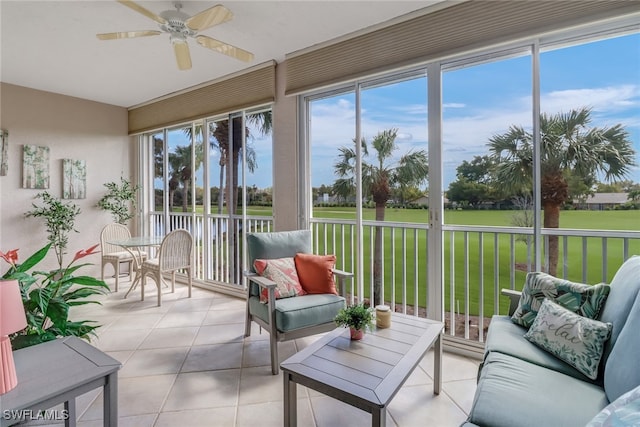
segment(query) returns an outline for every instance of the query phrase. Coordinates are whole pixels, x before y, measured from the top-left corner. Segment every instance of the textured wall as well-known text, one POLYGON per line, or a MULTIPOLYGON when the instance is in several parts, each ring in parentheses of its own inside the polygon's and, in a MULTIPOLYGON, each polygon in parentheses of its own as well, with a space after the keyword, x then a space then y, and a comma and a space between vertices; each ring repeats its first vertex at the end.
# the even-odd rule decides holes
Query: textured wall
MULTIPOLYGON (((55 197, 62 197, 62 158, 85 160, 87 169, 87 198, 72 201, 82 210, 75 223, 78 233, 71 233, 66 261, 70 261, 77 250, 83 249, 99 242, 99 233, 103 226, 112 221, 109 214, 94 207, 105 191, 104 182, 119 181, 121 175, 131 180, 132 161, 135 151, 133 142, 127 135, 127 110, 124 108, 2 83, 0 87, 0 127, 9 131, 9 164, 8 175, 0 177, 0 250, 5 251, 20 247, 19 256, 21 261, 46 244, 46 232, 43 219, 37 218, 25 218, 24 213, 31 209, 35 195, 44 190, 22 189, 22 149, 25 144, 50 147, 50 187, 47 191, 55 197)), ((41 267, 52 268, 57 265, 52 250, 41 267)), ((92 273, 98 274, 100 259, 98 254, 86 259, 95 264, 92 273)), ((6 271, 6 264, 2 261, 0 276, 6 271)))

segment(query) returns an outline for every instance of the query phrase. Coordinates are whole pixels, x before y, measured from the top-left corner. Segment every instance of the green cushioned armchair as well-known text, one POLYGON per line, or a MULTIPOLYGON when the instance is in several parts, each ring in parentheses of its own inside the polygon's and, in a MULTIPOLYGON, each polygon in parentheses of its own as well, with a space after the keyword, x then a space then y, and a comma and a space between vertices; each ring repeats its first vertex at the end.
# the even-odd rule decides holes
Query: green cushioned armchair
POLYGON ((279 299, 275 299, 274 291, 277 284, 267 278, 257 275, 253 269, 253 262, 257 259, 274 259, 294 256, 298 253, 311 253, 311 234, 309 230, 299 230, 295 231, 247 234, 248 255, 250 268, 245 274, 249 282, 247 299, 245 337, 251 334, 251 321, 255 322, 270 334, 270 351, 272 372, 275 376, 279 372, 277 343, 333 330, 336 326, 333 320, 339 310, 345 306, 347 280, 353 278, 353 274, 334 270, 338 290, 341 295, 329 294, 313 294, 279 299), (259 295, 262 289, 267 289, 269 297, 267 304, 261 303, 259 295))

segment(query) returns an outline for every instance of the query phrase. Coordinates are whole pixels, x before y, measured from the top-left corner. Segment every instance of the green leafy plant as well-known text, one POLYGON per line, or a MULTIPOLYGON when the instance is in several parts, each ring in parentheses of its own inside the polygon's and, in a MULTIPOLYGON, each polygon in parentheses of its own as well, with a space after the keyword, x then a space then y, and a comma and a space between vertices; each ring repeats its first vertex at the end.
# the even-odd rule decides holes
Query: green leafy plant
POLYGON ((135 186, 127 180, 121 177, 120 185, 114 182, 105 183, 104 185, 108 190, 106 194, 100 199, 97 205, 98 207, 111 213, 114 221, 120 224, 125 224, 129 219, 133 218, 136 204, 136 197, 139 186, 135 186))
POLYGON ((20 288, 28 326, 23 330, 11 336, 13 350, 52 340, 62 336, 75 336, 89 340, 99 326, 88 320, 78 321, 69 321, 69 309, 74 306, 100 303, 86 298, 104 293, 109 289, 105 282, 89 276, 74 276, 75 272, 87 264, 73 265, 76 261, 86 256, 93 254, 98 245, 94 245, 88 249, 78 251, 71 262, 66 267, 50 272, 35 271, 29 273, 47 254, 52 244, 50 243, 26 259, 22 264, 18 264, 18 248, 4 253, 0 251, 0 255, 10 266, 8 270, 1 278, 7 280, 18 280, 20 288))
POLYGON ((44 218, 48 235, 48 240, 52 245, 56 254, 59 267, 62 270, 63 259, 68 242, 68 236, 71 231, 78 231, 74 229, 75 219, 81 212, 80 208, 71 202, 64 203, 59 199, 51 195, 46 191, 36 195, 36 198, 41 198, 43 202, 43 206, 39 206, 34 203, 33 209, 25 214, 26 217, 33 217, 44 218))
POLYGON ((363 330, 372 327, 373 323, 373 310, 366 304, 352 304, 354 305, 349 305, 338 313, 334 319, 334 322, 339 326, 344 326, 358 330, 363 330))

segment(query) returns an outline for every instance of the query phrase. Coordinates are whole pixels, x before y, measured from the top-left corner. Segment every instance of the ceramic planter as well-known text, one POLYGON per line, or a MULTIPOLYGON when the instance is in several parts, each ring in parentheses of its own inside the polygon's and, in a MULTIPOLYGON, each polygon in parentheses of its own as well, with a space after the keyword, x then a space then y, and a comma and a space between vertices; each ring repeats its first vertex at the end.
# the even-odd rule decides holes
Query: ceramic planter
POLYGON ((362 330, 351 328, 350 329, 350 334, 351 340, 358 340, 362 339, 364 335, 364 331, 362 330))

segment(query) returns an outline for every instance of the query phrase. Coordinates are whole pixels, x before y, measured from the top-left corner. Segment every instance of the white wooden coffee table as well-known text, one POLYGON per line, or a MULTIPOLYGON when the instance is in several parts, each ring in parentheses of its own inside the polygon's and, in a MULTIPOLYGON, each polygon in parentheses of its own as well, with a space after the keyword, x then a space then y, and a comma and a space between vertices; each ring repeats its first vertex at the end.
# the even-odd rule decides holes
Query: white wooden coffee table
POLYGON ((280 365, 283 372, 284 382, 284 426, 297 426, 297 384, 303 385, 371 413, 373 426, 386 426, 386 407, 430 348, 434 345, 434 394, 440 394, 441 381, 442 333, 445 325, 441 322, 393 313, 391 328, 369 330, 361 341, 352 341, 349 337, 349 329, 339 328, 329 333, 311 345, 286 360, 280 365))

